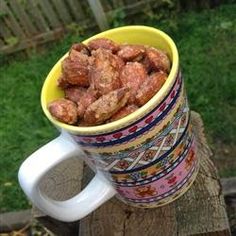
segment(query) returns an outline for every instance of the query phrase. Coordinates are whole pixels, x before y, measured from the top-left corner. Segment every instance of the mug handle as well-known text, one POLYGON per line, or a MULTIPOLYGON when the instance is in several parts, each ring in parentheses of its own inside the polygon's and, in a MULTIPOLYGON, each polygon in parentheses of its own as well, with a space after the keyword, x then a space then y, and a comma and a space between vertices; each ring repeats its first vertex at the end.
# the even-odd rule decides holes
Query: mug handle
POLYGON ((68 159, 76 155, 83 156, 83 153, 77 144, 64 134, 61 134, 60 136, 43 146, 27 158, 20 167, 18 174, 19 183, 25 193, 35 206, 48 215, 62 221, 69 222, 81 219, 93 211, 116 194, 115 190, 99 170, 94 177, 86 187, 77 195, 65 201, 57 201, 50 198, 43 193, 39 188, 39 183, 43 176, 55 166, 64 160, 68 159))

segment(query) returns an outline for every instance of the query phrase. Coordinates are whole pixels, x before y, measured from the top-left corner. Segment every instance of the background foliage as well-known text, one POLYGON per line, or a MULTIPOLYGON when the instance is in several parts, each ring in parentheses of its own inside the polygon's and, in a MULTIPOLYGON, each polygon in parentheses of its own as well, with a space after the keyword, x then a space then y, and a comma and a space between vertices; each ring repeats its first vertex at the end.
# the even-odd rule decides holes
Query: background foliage
MULTIPOLYGON (((126 12, 118 8, 110 18, 110 26, 115 27, 128 24, 142 24, 157 27, 168 33, 175 41, 179 50, 182 71, 184 75, 191 108, 202 115, 210 144, 217 154, 218 149, 224 152, 222 156, 215 160, 222 176, 236 175, 235 151, 236 137, 236 101, 235 97, 236 91, 235 57, 236 25, 235 15, 236 9, 236 4, 222 5, 211 10, 210 6, 189 7, 195 9, 186 11, 181 5, 190 1, 163 0, 156 11, 147 6, 140 14, 127 18, 126 12)), ((29 51, 27 55, 20 54, 9 57, 1 56, 0 75, 0 105, 1 109, 0 124, 0 211, 16 210, 29 207, 29 204, 19 187, 17 180, 17 173, 20 163, 32 152, 56 136, 57 132, 45 118, 40 107, 40 91, 45 77, 55 63, 69 48, 71 44, 98 32, 96 31, 82 31, 74 25, 73 32, 59 41, 34 51, 29 51)))

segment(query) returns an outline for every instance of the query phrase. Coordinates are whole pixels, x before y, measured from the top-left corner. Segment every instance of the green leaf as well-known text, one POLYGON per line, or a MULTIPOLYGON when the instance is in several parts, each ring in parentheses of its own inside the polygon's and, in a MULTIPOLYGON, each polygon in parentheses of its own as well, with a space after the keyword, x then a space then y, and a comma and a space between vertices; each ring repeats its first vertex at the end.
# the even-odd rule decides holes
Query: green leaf
POLYGON ((9 46, 13 46, 17 44, 18 44, 19 40, 17 37, 11 36, 13 37, 10 37, 5 40, 6 42, 9 46))

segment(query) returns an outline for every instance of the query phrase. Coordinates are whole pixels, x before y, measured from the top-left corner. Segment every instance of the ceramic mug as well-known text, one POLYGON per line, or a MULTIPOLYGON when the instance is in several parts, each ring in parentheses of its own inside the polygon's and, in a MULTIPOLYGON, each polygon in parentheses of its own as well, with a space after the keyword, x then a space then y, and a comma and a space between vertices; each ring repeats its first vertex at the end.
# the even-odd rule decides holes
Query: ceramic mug
POLYGON ((138 110, 119 120, 106 124, 90 127, 78 127, 62 123, 54 119, 48 111, 47 106, 50 101, 63 96, 63 92, 57 87, 57 80, 61 73, 61 62, 68 54, 61 58, 52 69, 45 81, 42 89, 41 98, 42 109, 47 117, 61 132, 60 136, 39 149, 25 160, 19 171, 19 181, 22 188, 33 204, 50 216, 63 221, 74 221, 84 217, 115 195, 125 203, 136 207, 149 208, 158 207, 171 202, 186 192, 196 177, 198 169, 198 162, 194 138, 190 122, 190 113, 184 88, 183 79, 179 67, 179 58, 176 46, 172 39, 165 33, 157 29, 144 26, 127 26, 106 31, 96 35, 84 41, 85 45, 89 40, 101 37, 109 38, 119 43, 142 44, 165 50, 173 63, 168 78, 163 86, 156 95, 138 110), (47 172, 60 162, 73 156, 83 156, 87 154, 85 160, 95 172, 95 176, 82 192, 72 198, 65 201, 54 201, 39 190, 39 182, 47 172))

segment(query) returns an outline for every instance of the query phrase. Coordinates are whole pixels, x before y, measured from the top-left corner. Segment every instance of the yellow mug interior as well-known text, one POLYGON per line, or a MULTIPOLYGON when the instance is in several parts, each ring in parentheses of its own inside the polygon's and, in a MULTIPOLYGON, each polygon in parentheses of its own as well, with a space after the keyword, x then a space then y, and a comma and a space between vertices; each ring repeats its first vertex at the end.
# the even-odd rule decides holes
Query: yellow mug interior
POLYGON ((64 58, 68 56, 68 53, 63 56, 54 66, 51 70, 46 79, 43 86, 41 94, 41 105, 44 112, 47 117, 54 125, 71 133, 83 135, 84 134, 86 135, 110 132, 117 129, 117 127, 122 127, 126 124, 131 122, 149 111, 151 106, 153 107, 160 102, 172 86, 175 80, 178 71, 179 61, 178 52, 175 44, 169 36, 163 32, 157 29, 151 27, 143 26, 125 26, 105 31, 94 36, 82 42, 87 44, 90 40, 103 37, 111 39, 118 43, 142 44, 152 46, 166 51, 168 55, 172 62, 172 67, 169 75, 167 80, 158 93, 144 105, 136 111, 129 115, 119 120, 106 124, 96 126, 86 127, 81 127, 65 124, 54 119, 49 112, 47 108, 48 103, 64 95, 63 91, 57 87, 57 80, 61 74, 61 63, 64 58))

